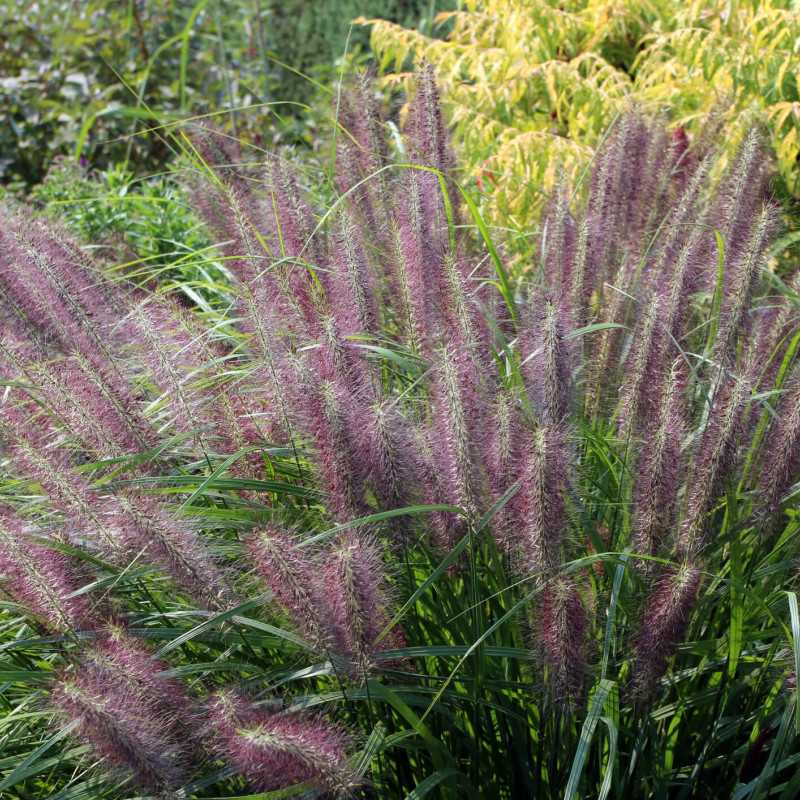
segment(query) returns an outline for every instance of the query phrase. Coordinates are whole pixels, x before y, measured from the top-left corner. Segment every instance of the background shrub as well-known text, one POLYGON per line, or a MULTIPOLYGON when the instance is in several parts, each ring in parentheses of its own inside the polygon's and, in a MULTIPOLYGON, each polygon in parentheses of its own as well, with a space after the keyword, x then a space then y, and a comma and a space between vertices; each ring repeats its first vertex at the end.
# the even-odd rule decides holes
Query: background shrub
POLYGON ((351 19, 358 13, 370 13, 428 29, 434 12, 450 7, 448 2, 425 0, 372 0, 366 3, 344 3, 332 0, 311 3, 264 0, 154 0, 118 3, 65 0, 7 0, 0 11, 0 182, 30 186, 42 180, 55 155, 85 157, 93 167, 104 169, 119 161, 138 174, 161 169, 175 154, 166 137, 156 133, 137 137, 136 132, 190 115, 230 111, 225 120, 235 133, 270 144, 275 140, 311 145, 315 137, 315 122, 304 107, 323 96, 324 114, 329 113, 329 86, 341 68, 336 62, 348 52, 358 61, 367 35, 358 29, 348 38, 351 19))
POLYGON ((477 182, 492 221, 519 234, 514 246, 530 255, 528 234, 548 193, 562 174, 573 180, 584 171, 610 123, 632 103, 652 114, 665 113, 673 126, 697 134, 707 123, 709 113, 725 123, 729 156, 758 111, 767 121, 781 179, 772 188, 796 213, 800 182, 798 169, 800 96, 796 76, 800 63, 797 47, 798 21, 791 3, 782 1, 729 3, 713 0, 677 5, 671 2, 521 2, 517 0, 467 0, 461 10, 441 14, 438 19, 450 27, 444 41, 387 20, 370 20, 373 45, 390 85, 406 85, 412 74, 401 70, 425 59, 436 66, 467 172, 477 182))

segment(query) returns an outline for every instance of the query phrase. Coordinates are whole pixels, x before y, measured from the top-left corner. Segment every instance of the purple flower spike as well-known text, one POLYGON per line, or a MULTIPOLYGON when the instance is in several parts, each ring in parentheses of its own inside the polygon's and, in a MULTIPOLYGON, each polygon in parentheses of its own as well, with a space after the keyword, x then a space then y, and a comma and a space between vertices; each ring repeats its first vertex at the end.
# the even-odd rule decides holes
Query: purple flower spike
POLYGON ((559 576, 551 581, 543 591, 539 610, 538 631, 544 662, 548 670, 548 677, 556 700, 574 702, 579 698, 587 671, 587 635, 589 624, 586 611, 577 586, 569 577, 559 576))
POLYGON ((327 623, 321 604, 323 597, 319 590, 320 580, 320 567, 316 560, 304 549, 298 547, 296 543, 288 534, 271 525, 255 533, 248 542, 248 549, 258 572, 280 605, 290 616, 302 635, 318 650, 328 646, 327 635, 322 626, 327 623))
POLYGON ((524 574, 540 576, 550 570, 557 568, 561 562, 563 542, 568 528, 567 495, 569 484, 569 466, 572 460, 568 447, 566 431, 561 427, 542 426, 533 431, 532 440, 524 457, 521 475, 521 488, 513 502, 519 518, 519 532, 515 546, 524 574))
MULTIPOLYGON (((677 498, 682 472, 682 456, 681 449, 686 426, 685 376, 682 361, 676 361, 663 391, 656 416, 651 427, 647 429, 646 445, 642 447, 637 464, 633 500, 632 539, 635 552, 655 556, 676 522, 677 498)), ((643 562, 643 571, 648 572, 650 562, 643 562)))
POLYGON ((355 677, 371 671, 374 653, 378 650, 395 647, 403 638, 396 633, 389 633, 381 643, 375 642, 390 621, 390 604, 382 560, 376 544, 351 533, 326 554, 324 562, 324 597, 327 599, 332 653, 344 659, 347 669, 355 677))
POLYGON ((279 714, 257 707, 231 691, 224 691, 216 694, 207 706, 208 740, 213 752, 246 778, 255 790, 266 792, 304 782, 309 782, 327 791, 347 793, 356 783, 347 761, 348 738, 342 730, 319 717, 296 714, 279 714))
POLYGON ((522 370, 530 395, 542 425, 557 425, 564 421, 569 412, 572 377, 571 355, 569 344, 565 339, 566 321, 556 303, 546 296, 532 315, 534 318, 520 338, 522 370))
POLYGON ((651 695, 657 688, 657 681, 663 674, 669 659, 682 639, 696 602, 702 576, 698 568, 687 562, 676 568, 669 568, 664 571, 648 594, 642 614, 639 633, 634 644, 635 653, 633 683, 635 691, 642 696, 651 695))
POLYGON ((6 510, 0 510, 0 584, 17 602, 26 607, 53 631, 73 631, 92 626, 93 616, 87 595, 73 596, 85 580, 69 558, 56 550, 32 541, 30 537, 31 532, 16 515, 6 510))
POLYGON ((790 380, 779 401, 775 418, 762 447, 763 458, 758 479, 759 490, 765 499, 765 513, 769 515, 776 511, 784 495, 797 479, 800 462, 800 368, 796 367, 790 380))
POLYGON ((702 548, 708 521, 706 517, 711 505, 736 462, 737 448, 739 444, 743 409, 750 396, 749 386, 742 380, 727 376, 722 379, 713 399, 706 424, 703 430, 692 461, 683 518, 678 539, 678 553, 687 558, 696 556, 702 548))
MULTIPOLYGON (((165 791, 179 787, 186 780, 185 753, 177 735, 170 730, 173 719, 164 712, 159 696, 150 696, 115 669, 88 660, 61 671, 55 678, 50 702, 65 721, 76 724, 75 735, 90 744, 96 755, 102 758, 107 768, 129 775, 140 788, 154 792, 165 791)), ((185 742, 185 730, 182 737, 185 742)))

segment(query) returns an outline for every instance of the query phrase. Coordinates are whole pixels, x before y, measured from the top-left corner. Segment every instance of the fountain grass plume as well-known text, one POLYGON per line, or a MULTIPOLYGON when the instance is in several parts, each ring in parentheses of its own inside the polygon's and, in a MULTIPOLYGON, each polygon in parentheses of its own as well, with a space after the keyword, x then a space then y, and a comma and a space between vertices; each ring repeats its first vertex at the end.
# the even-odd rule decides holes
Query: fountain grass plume
POLYGON ((37 541, 37 537, 44 537, 45 532, 33 528, 8 509, 0 509, 0 587, 53 631, 74 632, 91 626, 94 618, 89 597, 75 594, 87 578, 71 559, 56 549, 57 542, 53 541, 52 547, 37 541))
POLYGON ((355 777, 347 762, 346 752, 348 738, 342 729, 314 716, 272 712, 253 704, 234 692, 224 691, 216 694, 207 704, 207 728, 211 751, 233 766, 256 791, 267 792, 279 788, 307 782, 327 791, 344 794, 354 787, 355 777))

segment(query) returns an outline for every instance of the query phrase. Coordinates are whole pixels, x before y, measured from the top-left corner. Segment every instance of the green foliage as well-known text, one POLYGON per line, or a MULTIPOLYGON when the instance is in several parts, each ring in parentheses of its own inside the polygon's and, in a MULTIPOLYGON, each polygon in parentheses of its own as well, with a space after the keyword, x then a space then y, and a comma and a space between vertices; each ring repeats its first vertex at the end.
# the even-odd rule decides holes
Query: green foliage
POLYGON ((57 159, 41 184, 34 187, 30 197, 49 217, 62 221, 80 241, 85 242, 95 258, 109 265, 127 279, 143 285, 156 282, 166 290, 174 287, 186 296, 187 301, 204 308, 224 302, 222 286, 225 270, 214 253, 211 240, 188 205, 185 191, 172 174, 150 179, 137 178, 122 164, 113 165, 106 170, 94 175, 70 159, 57 159))
POLYGON ((325 0, 313 3, 270 0, 165 0, 120 2, 56 0, 7 0, 0 9, 0 182, 31 186, 42 179, 55 155, 85 156, 99 169, 124 160, 140 173, 161 168, 175 153, 162 135, 133 136, 138 131, 178 118, 232 108, 229 121, 234 131, 254 138, 312 144, 314 132, 306 115, 298 113, 307 103, 319 102, 318 84, 328 85, 340 69, 336 62, 349 48, 357 59, 367 39, 362 29, 349 36, 351 18, 362 12, 429 27, 432 13, 449 5, 422 0, 376 0, 366 3, 325 0))

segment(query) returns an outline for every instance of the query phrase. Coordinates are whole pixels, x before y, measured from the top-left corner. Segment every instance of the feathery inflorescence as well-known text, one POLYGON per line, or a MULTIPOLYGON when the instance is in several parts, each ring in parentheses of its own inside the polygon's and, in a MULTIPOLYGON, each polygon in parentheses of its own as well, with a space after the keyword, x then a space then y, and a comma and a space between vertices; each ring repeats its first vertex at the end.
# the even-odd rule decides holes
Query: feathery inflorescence
MULTIPOLYGON (((136 639, 135 602, 153 603, 143 624, 197 614, 209 620, 161 650, 194 658, 206 645, 202 634, 217 626, 233 650, 239 625, 264 634, 253 649, 243 633, 250 682, 336 681, 336 700, 372 702, 373 680, 414 660, 423 677, 442 677, 424 644, 489 660, 480 629, 461 636, 463 616, 477 623, 519 591, 527 593, 530 645, 554 700, 572 706, 585 700, 592 656, 615 622, 593 609, 605 590, 600 539, 634 565, 632 581, 614 582, 639 619, 628 647, 614 648, 639 698, 654 694, 701 602, 706 555, 726 520, 730 498, 747 505, 747 519, 775 518, 799 475, 800 439, 795 302, 790 288, 770 305, 762 300, 777 214, 767 194, 768 158, 756 129, 719 179, 710 147, 633 110, 621 115, 599 149, 585 191, 559 185, 545 209, 529 284, 500 297, 487 255, 468 226, 433 71, 422 70, 402 134, 408 163, 393 168, 382 113, 366 77, 341 95, 335 181, 340 196, 330 213, 318 215, 292 163, 274 154, 254 165, 227 134, 209 125, 190 126, 184 140, 195 206, 214 238, 229 278, 230 316, 213 324, 167 297, 113 281, 60 231, 6 212, 0 221, 0 305, 4 318, 0 439, 13 497, 0 515, 2 587, 36 624, 61 636, 50 704, 105 761, 151 791, 178 789, 199 767, 201 749, 260 792, 306 782, 322 791, 345 794, 359 782, 347 758, 350 738, 323 718, 275 711, 237 689, 218 689, 207 659, 191 689, 136 639), (287 623, 296 633, 275 638, 316 661, 275 673, 273 639, 287 623), (421 594, 439 592, 455 587, 447 620, 427 619, 421 594), (467 545, 469 551, 420 590, 420 566, 467 545), (582 572, 588 531, 595 564, 582 572), (483 598, 479 579, 491 575, 494 582, 483 598), (184 746, 183 730, 193 731, 197 746, 184 746), (167 498, 184 490, 188 497, 180 507, 167 498), (431 629, 442 641, 412 640, 431 629)), ((479 664, 468 680, 476 707, 489 699, 479 664)), ((458 672, 441 689, 466 702, 458 672)))

